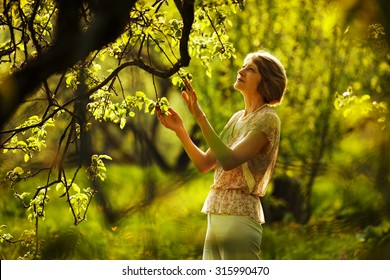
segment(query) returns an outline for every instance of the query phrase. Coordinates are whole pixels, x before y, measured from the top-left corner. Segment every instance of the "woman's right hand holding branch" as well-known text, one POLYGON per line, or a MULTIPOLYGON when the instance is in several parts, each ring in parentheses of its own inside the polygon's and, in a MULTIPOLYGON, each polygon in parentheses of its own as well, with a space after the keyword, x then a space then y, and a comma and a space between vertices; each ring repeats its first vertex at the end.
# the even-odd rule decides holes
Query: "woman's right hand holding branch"
POLYGON ((183 121, 182 120, 180 116, 176 111, 171 108, 169 108, 167 114, 164 114, 158 107, 156 110, 157 116, 161 124, 167 128, 177 133, 178 133, 184 129, 183 121))

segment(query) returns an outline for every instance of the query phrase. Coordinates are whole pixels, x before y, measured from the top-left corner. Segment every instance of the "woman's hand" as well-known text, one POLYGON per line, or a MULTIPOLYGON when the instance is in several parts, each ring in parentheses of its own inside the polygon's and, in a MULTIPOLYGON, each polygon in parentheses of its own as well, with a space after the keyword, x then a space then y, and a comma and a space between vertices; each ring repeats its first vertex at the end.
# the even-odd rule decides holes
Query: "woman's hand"
POLYGON ((169 108, 167 114, 164 114, 158 107, 156 110, 157 116, 161 124, 167 128, 177 133, 179 131, 184 128, 182 119, 181 118, 179 114, 171 108, 169 108))
POLYGON ((204 114, 198 102, 196 93, 195 92, 192 86, 188 80, 184 80, 187 89, 186 91, 182 91, 182 95, 186 103, 188 109, 193 116, 197 119, 200 117, 204 116, 204 114))

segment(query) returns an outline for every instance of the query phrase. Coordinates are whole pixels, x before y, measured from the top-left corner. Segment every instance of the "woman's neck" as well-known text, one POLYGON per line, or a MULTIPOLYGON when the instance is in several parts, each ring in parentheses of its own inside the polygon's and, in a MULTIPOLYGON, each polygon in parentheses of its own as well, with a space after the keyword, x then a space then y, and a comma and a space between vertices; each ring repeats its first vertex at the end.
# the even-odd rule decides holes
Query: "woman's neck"
POLYGON ((244 95, 245 109, 245 114, 243 115, 247 115, 249 114, 257 111, 266 106, 266 104, 263 99, 259 93, 256 93, 256 94, 248 96, 249 95, 244 95))

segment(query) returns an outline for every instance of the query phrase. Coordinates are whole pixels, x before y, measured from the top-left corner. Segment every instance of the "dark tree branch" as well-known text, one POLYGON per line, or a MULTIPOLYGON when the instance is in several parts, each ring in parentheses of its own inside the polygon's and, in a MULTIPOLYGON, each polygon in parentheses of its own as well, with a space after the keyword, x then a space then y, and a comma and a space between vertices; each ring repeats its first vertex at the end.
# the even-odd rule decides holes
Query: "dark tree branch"
POLYGON ((194 20, 195 9, 194 8, 194 0, 183 0, 183 4, 181 14, 183 21, 183 27, 182 36, 180 42, 180 50, 181 60, 182 66, 188 66, 190 62, 190 56, 188 52, 188 43, 194 20))
POLYGON ((59 3, 56 35, 56 39, 54 45, 36 57, 27 62, 24 67, 10 76, 2 83, 0 91, 0 127, 2 127, 18 106, 25 98, 36 90, 40 84, 54 74, 63 72, 64 71, 86 57, 90 52, 100 49, 117 38, 122 33, 129 21, 129 11, 135 4, 137 0, 109 0, 95 1, 91 8, 94 18, 91 25, 87 31, 81 31, 79 27, 80 12, 82 1, 76 0, 58 0, 59 3))
MULTIPOLYGON (((0 93, 0 129, 6 122, 23 100, 32 93, 53 74, 62 73, 86 57, 92 52, 100 49, 117 38, 125 29, 130 22, 129 12, 138 0, 117 0, 87 1, 94 17, 87 31, 81 31, 80 22, 83 11, 83 1, 75 0, 58 0, 58 14, 54 44, 46 50, 42 50, 31 29, 31 20, 29 30, 33 37, 34 43, 38 51, 38 57, 30 59, 23 68, 13 74, 1 84, 0 93)), ((167 78, 178 72, 181 67, 188 66, 191 60, 188 50, 188 43, 194 19, 194 0, 174 1, 183 19, 183 28, 180 43, 180 59, 169 68, 164 70, 157 69, 147 64, 140 58, 121 64, 107 79, 87 92, 90 94, 110 82, 123 69, 129 66, 136 66, 153 75, 163 78, 167 78)), ((46 86, 47 94, 51 94, 46 86)))
MULTIPOLYGON (((182 35, 180 41, 180 59, 170 68, 163 70, 158 69, 147 64, 141 59, 142 43, 138 54, 138 58, 132 61, 126 62, 120 65, 103 81, 99 84, 89 90, 89 95, 93 93, 107 84, 119 74, 119 72, 128 67, 132 66, 136 66, 153 75, 162 78, 167 78, 171 76, 179 71, 181 67, 185 67, 189 65, 191 59, 189 54, 188 47, 188 43, 190 34, 194 20, 194 0, 188 0, 183 3, 180 1, 175 1, 176 6, 182 16, 183 20, 183 28, 182 35)), ((145 38, 143 36, 143 41, 145 38)))

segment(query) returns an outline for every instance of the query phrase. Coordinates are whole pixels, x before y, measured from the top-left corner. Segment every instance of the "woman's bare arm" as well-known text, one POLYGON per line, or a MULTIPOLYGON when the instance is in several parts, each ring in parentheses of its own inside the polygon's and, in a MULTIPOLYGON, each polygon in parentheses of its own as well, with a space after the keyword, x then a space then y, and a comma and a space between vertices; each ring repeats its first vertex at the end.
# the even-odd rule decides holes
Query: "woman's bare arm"
POLYGON ((252 131, 247 134, 241 141, 237 143, 233 146, 231 148, 224 144, 220 138, 216 133, 208 121, 205 115, 197 116, 197 121, 200 126, 204 136, 210 148, 214 153, 216 158, 220 163, 224 170, 230 170, 235 168, 248 161, 264 147, 265 147, 268 142, 268 140, 264 132, 256 131, 252 131))
POLYGON ((189 110, 195 117, 201 129, 205 139, 211 150, 214 154, 216 158, 220 163, 224 170, 230 170, 237 167, 251 159, 257 153, 268 143, 268 139, 264 133, 256 131, 251 131, 238 143, 232 147, 228 147, 219 137, 209 122, 198 103, 196 94, 190 83, 186 81, 187 92, 183 90, 182 94, 189 110))

